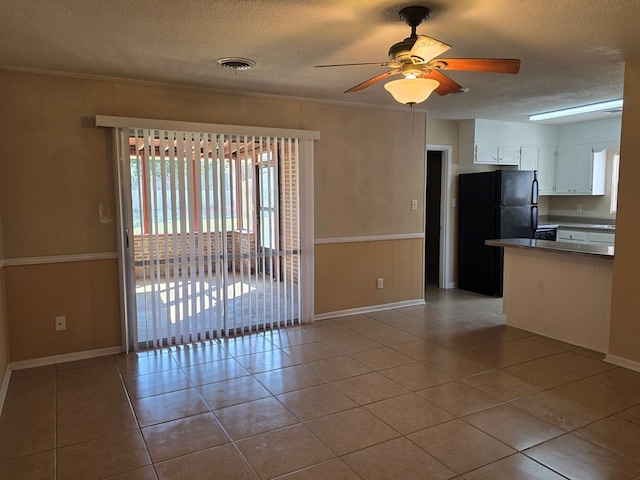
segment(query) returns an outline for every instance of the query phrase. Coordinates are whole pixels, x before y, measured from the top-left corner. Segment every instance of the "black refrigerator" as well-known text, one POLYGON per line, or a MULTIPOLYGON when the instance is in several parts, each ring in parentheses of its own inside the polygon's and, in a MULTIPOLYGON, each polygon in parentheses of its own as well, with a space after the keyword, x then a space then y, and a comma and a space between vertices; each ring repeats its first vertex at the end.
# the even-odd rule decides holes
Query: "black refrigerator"
POLYGON ((487 239, 526 238, 533 238, 538 224, 538 183, 535 171, 497 170, 489 172, 464 174, 459 174, 458 213, 458 288, 487 295, 502 296, 503 290, 503 248, 484 245, 487 239))

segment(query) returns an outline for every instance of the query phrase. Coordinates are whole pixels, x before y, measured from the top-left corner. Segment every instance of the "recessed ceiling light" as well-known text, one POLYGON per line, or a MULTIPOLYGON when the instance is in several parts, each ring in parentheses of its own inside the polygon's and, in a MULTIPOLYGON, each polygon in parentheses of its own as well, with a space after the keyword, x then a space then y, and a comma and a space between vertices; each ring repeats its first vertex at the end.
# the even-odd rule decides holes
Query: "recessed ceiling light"
POLYGON ((255 61, 249 59, 238 57, 225 57, 217 60, 217 61, 222 67, 231 69, 237 71, 242 70, 246 70, 256 65, 255 61))
POLYGON ((586 105, 560 110, 537 114, 531 115, 528 120, 536 121, 573 115, 584 113, 622 108, 623 104, 623 100, 621 99, 586 105))

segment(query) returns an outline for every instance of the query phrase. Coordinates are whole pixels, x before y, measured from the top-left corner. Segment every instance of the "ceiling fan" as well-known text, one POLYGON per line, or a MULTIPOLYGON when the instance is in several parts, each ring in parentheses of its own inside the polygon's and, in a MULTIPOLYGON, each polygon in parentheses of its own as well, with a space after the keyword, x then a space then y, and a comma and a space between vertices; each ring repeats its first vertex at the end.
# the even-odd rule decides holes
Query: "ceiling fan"
MULTIPOLYGON (((456 58, 447 59, 435 58, 451 49, 451 46, 425 35, 418 35, 415 30, 425 19, 429 18, 430 10, 422 6, 412 6, 401 9, 398 17, 411 27, 411 35, 402 41, 395 44, 390 48, 388 54, 390 61, 383 62, 324 65, 315 66, 319 68, 327 67, 377 65, 390 68, 390 70, 367 80, 345 91, 345 93, 360 91, 380 81, 397 74, 402 74, 405 79, 387 83, 385 86, 400 103, 418 103, 425 100, 433 90, 440 95, 446 95, 459 92, 463 87, 440 71, 447 70, 486 72, 515 74, 519 72, 520 59, 456 58), (418 101, 407 101, 401 100, 395 95, 392 83, 398 88, 415 90, 419 89, 423 90, 428 89, 428 93, 418 101), (431 80, 418 87, 419 82, 414 85, 403 81, 411 79, 426 79, 431 80)), ((418 98, 410 95, 409 100, 418 98)))

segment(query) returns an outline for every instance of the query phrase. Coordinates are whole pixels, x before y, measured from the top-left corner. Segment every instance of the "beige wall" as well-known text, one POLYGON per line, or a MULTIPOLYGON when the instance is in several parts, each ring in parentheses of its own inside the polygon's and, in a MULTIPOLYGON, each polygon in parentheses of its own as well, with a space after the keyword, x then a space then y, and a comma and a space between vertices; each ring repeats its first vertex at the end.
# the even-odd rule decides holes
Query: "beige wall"
POLYGON ((114 224, 100 224, 98 212, 98 203, 108 201, 112 203, 114 190, 109 138, 107 132, 94 128, 93 116, 97 113, 110 111, 113 97, 111 86, 105 82, 93 82, 62 77, 23 74, 0 71, 0 96, 3 107, 0 113, 0 124, 5 134, 5 148, 0 167, 0 184, 4 204, 12 206, 3 211, 4 250, 5 258, 16 258, 116 251, 114 224))
POLYGON ((422 232, 424 219, 425 135, 425 115, 417 112, 412 116, 409 110, 393 110, 358 108, 317 103, 305 104, 306 128, 321 131, 322 139, 315 144, 315 238, 329 238, 414 233, 422 232), (418 210, 411 211, 412 199, 418 200, 418 210))
POLYGON ((453 148, 453 163, 457 164, 458 134, 458 121, 440 120, 428 118, 427 143, 430 145, 451 145, 453 148))
POLYGON ((640 163, 637 159, 640 148, 640 136, 637 131, 640 126, 640 93, 637 88, 640 83, 640 59, 627 61, 625 71, 624 107, 622 123, 620 175, 617 219, 616 224, 616 249, 613 267, 613 287, 611 332, 609 353, 636 362, 640 362, 640 316, 638 312, 638 289, 640 285, 640 250, 637 245, 640 234, 640 194, 638 188, 640 184, 640 163))
MULTIPOLYGON (((319 130, 322 136, 315 149, 315 237, 324 238, 421 233, 424 219, 425 114, 404 108, 394 110, 324 104, 299 100, 219 94, 205 90, 0 71, 0 127, 5 133, 4 151, 0 159, 0 190, 4 204, 10 199, 12 209, 3 211, 4 257, 11 260, 38 257, 116 252, 115 224, 101 224, 98 212, 99 203, 115 204, 110 130, 94 128, 95 114, 214 123, 319 130), (417 212, 410 209, 412 198, 420 201, 417 212)), ((116 259, 64 263, 5 266, 6 313, 11 361, 120 345, 116 259), (68 331, 54 332, 54 316, 67 315, 68 331), (36 290, 40 299, 32 302, 36 290)), ((404 272, 393 264, 395 283, 421 298, 422 277, 409 269, 404 272)), ((316 287, 317 292, 329 287, 321 282, 316 287)), ((375 256, 365 261, 375 263, 375 256)))

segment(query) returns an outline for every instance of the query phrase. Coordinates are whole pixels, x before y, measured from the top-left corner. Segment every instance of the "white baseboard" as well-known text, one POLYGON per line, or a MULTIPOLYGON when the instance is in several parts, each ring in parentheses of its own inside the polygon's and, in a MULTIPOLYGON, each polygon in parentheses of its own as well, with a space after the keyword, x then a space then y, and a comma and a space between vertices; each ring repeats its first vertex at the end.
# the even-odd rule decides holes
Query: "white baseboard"
POLYGON ((622 367, 638 372, 640 372, 640 362, 629 360, 624 358, 609 354, 607 354, 604 359, 605 362, 622 367))
POLYGON ((319 314, 314 316, 314 320, 322 320, 353 315, 362 314, 400 308, 425 305, 426 304, 424 299, 417 299, 415 300, 411 300, 393 303, 370 306, 338 311, 319 314))
POLYGON ((63 354, 20 361, 10 363, 9 366, 12 370, 21 370, 23 369, 50 365, 69 362, 102 356, 117 354, 122 352, 122 346, 118 346, 116 347, 110 347, 99 349, 63 354))
POLYGON ((0 387, 0 416, 1 416, 4 404, 8 389, 11 373, 12 370, 9 365, 7 365, 0 387))

